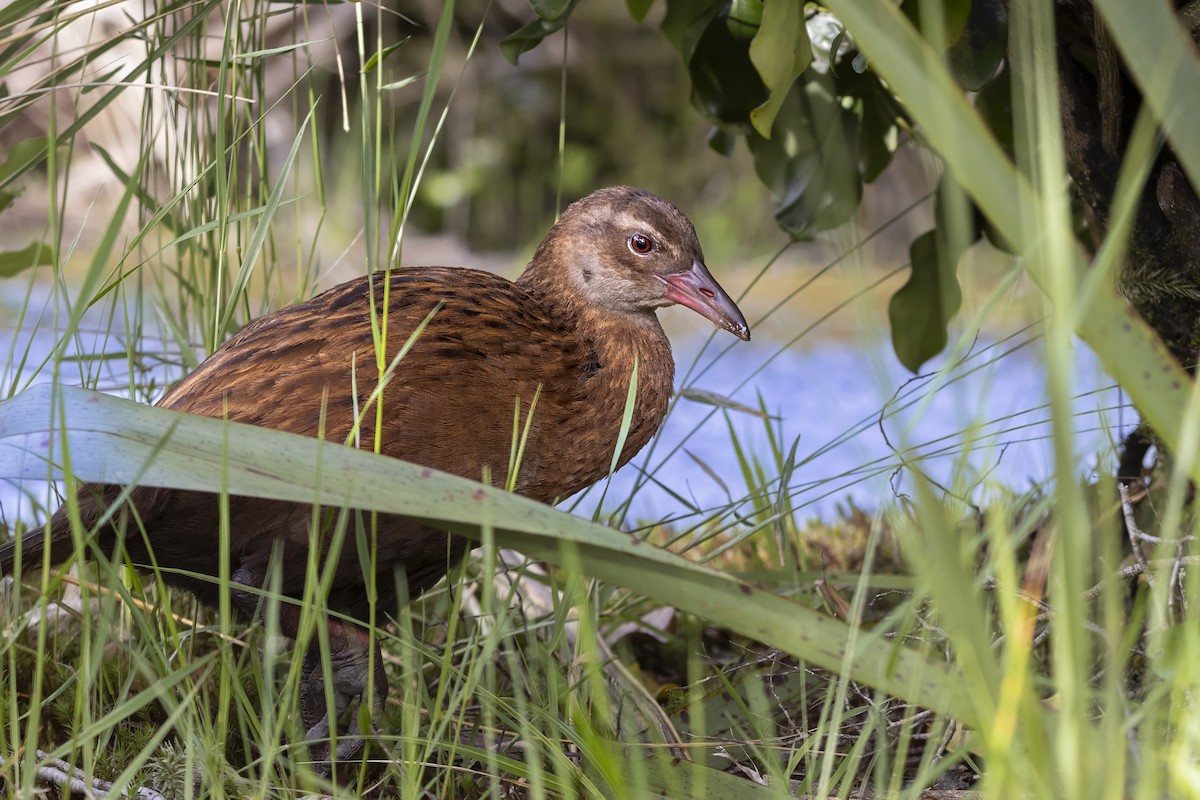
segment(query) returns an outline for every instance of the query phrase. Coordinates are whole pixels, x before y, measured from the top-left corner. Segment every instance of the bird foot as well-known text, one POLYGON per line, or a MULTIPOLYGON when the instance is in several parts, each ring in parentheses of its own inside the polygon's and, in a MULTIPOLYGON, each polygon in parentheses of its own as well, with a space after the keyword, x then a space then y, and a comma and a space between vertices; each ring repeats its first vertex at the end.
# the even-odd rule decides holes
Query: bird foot
POLYGON ((352 709, 357 712, 362 698, 368 688, 372 655, 374 659, 374 689, 371 707, 371 721, 379 719, 389 690, 379 646, 371 647, 367 632, 355 627, 330 623, 330 661, 326 664, 321 660, 319 644, 314 643, 306 653, 300 688, 300 708, 302 722, 306 729, 305 738, 310 755, 323 773, 330 774, 336 761, 349 761, 360 755, 367 737, 350 733, 357 728, 357 713, 346 714, 352 709), (326 680, 332 697, 332 706, 327 701, 326 680), (349 717, 344 727, 341 723, 349 717))
MULTIPOLYGON (((361 752, 365 742, 362 736, 340 733, 336 738, 337 745, 335 751, 332 746, 330 715, 326 712, 317 722, 306 730, 305 739, 310 756, 317 764, 321 772, 328 772, 336 761, 346 762, 355 759, 361 752)), ((346 695, 334 694, 337 706, 348 706, 358 696, 352 696, 348 700, 346 695)), ((338 715, 339 729, 342 715, 338 715)))
MULTIPOLYGON (((88 776, 83 770, 60 759, 53 759, 46 753, 39 750, 37 756, 41 766, 37 767, 36 778, 38 783, 56 786, 65 792, 65 796, 82 795, 95 798, 118 797, 129 797, 129 790, 123 790, 113 794, 113 783, 88 776)), ((133 796, 139 800, 166 800, 165 796, 153 789, 146 787, 138 787, 133 796)))

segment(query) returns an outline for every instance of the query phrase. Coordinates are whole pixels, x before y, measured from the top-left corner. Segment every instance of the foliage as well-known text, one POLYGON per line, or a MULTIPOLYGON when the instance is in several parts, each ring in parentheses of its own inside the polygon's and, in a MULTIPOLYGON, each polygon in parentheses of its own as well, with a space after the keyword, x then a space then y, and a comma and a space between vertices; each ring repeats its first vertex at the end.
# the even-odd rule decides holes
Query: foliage
MULTIPOLYGON (((779 0, 670 0, 660 29, 688 66, 694 106, 717 125, 709 142, 728 155, 738 135, 745 138, 759 176, 777 201, 776 221, 792 236, 805 238, 848 222, 858 206, 862 189, 886 167, 901 131, 929 143, 936 120, 914 118, 911 106, 926 89, 898 86, 888 72, 861 50, 860 29, 838 14, 838 3, 820 4, 779 0)), ((1165 99, 1187 95, 1186 80, 1197 77, 1193 52, 1186 52, 1186 29, 1164 12, 1143 20, 1125 6, 1098 5, 1124 22, 1108 32, 1089 2, 1060 3, 1058 51, 1062 53, 1066 163, 1077 187, 1084 224, 1098 241, 1108 229, 1121 137, 1127 137, 1142 97, 1120 84, 1123 74, 1149 90, 1146 98, 1164 130, 1194 130, 1180 120, 1191 114, 1189 103, 1177 114, 1165 99), (1150 77, 1159 55, 1128 41, 1128 32, 1153 23, 1156 38, 1172 43, 1176 85, 1150 77), (1114 42, 1126 61, 1119 64, 1114 42)), ((1121 287, 1185 366, 1193 365, 1200 330, 1180 317, 1192 317, 1178 287, 1194 286, 1200 279, 1188 263, 1200 261, 1200 249, 1194 244, 1163 245, 1163 236, 1184 244, 1200 241, 1200 201, 1197 197, 1194 147, 1181 137, 1165 167, 1156 168, 1156 195, 1146 189, 1131 241, 1135 256, 1121 287)), ((992 135, 1014 156, 1010 74, 1023 63, 1010 55, 1009 4, 999 0, 903 0, 895 22, 916 31, 929 56, 941 61, 963 91, 977 94, 976 106, 992 135)), ((954 314, 955 272, 959 256, 984 230, 969 218, 987 216, 986 205, 975 196, 973 213, 940 218, 941 235, 913 242, 912 278, 889 308, 896 355, 915 373, 948 343, 945 327, 954 314), (938 253, 949 239, 955 243, 951 252, 938 253)), ((992 242, 1019 252, 1012 238, 992 236, 992 242)), ((943 176, 943 197, 952 175, 943 176)))
MULTIPOLYGON (((715 124, 709 143, 727 155, 740 135, 754 157, 756 173, 777 201, 776 221, 791 236, 804 239, 847 223, 858 207, 863 185, 877 178, 887 166, 898 143, 900 131, 912 128, 901 98, 883 83, 846 30, 829 13, 792 0, 669 0, 661 26, 663 34, 682 57, 691 78, 693 105, 715 124)), ((1007 10, 1001 0, 949 0, 941 4, 906 0, 903 10, 945 56, 956 78, 966 90, 981 91, 992 81, 1004 56, 1007 37, 1007 10), (921 8, 931 21, 922 27, 921 8)), ((898 357, 914 372, 946 346, 945 327, 955 310, 942 301, 954 293, 956 253, 936 256, 937 244, 929 237, 913 251, 923 259, 913 264, 914 278, 892 307, 890 316, 898 357), (935 262, 949 263, 950 269, 930 269, 935 262)), ((533 47, 544 33, 533 23, 506 40, 510 59, 533 47)), ((554 31, 564 23, 562 15, 554 18, 554 31)))

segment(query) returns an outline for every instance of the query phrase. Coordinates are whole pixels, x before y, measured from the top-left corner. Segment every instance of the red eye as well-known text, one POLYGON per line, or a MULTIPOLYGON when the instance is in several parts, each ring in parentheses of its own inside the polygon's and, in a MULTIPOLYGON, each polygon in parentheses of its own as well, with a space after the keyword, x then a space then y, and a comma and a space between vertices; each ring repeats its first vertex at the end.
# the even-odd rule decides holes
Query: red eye
POLYGON ((654 247, 653 241, 645 235, 640 233, 635 233, 628 239, 628 246, 633 253, 644 256, 649 254, 653 251, 654 247))

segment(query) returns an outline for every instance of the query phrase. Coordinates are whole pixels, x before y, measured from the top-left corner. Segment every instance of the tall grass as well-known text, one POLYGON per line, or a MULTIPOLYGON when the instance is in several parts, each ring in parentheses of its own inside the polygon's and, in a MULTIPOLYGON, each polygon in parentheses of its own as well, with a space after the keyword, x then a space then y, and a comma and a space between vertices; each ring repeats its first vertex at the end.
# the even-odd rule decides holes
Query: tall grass
MULTIPOLYGON (((1118 335, 1129 315, 1100 280, 1081 271, 1064 202, 1053 69, 1045 68, 1047 3, 1013 3, 1017 53, 1042 79, 1015 99, 1024 110, 1020 173, 1003 159, 939 63, 887 3, 830 2, 880 72, 901 94, 944 162, 1009 240, 1027 243, 1020 262, 1046 294, 1023 314, 1046 321, 993 346, 972 349, 970 329, 938 373, 880 396, 879 412, 842 431, 808 430, 799 441, 782 433, 789 402, 764 386, 757 406, 703 391, 704 362, 685 368, 680 402, 708 402, 728 426, 727 466, 706 465, 728 491, 728 502, 707 508, 676 491, 680 511, 666 523, 629 520, 634 495, 651 482, 669 487, 671 446, 655 444, 627 496, 608 495, 598 519, 637 528, 633 536, 502 493, 449 477, 418 481, 407 464, 269 431, 247 430, 71 390, 79 384, 147 403, 251 317, 304 296, 327 277, 318 241, 337 226, 361 227, 357 272, 399 265, 416 191, 444 133, 458 78, 447 64, 456 6, 446 2, 425 36, 430 53, 424 74, 392 73, 378 9, 201 2, 147 9, 20 0, 0 11, 0 80, 26 88, 0 99, 0 125, 42 124, 0 161, 0 193, 24 183, 46 208, 39 249, 2 286, 17 299, 0 406, 0 477, 19 482, 31 505, 4 520, 15 536, 79 479, 165 485, 362 509, 338 515, 337 536, 367 536, 371 512, 405 513, 475 537, 483 546, 444 583, 391 619, 376 618, 393 695, 369 760, 333 787, 309 769, 295 712, 299 670, 270 611, 284 600, 266 584, 262 622, 237 621, 227 600, 210 610, 119 563, 30 576, 0 604, 0 773, 9 796, 30 795, 45 752, 122 787, 154 786, 170 797, 282 797, 319 789, 340 797, 636 797, 920 795, 927 786, 1004 798, 1184 797, 1198 794, 1193 712, 1200 640, 1186 621, 1194 595, 1188 479, 1197 473, 1192 389, 1138 383, 1142 369, 1157 358, 1144 328, 1118 335), (992 484, 966 458, 979 440, 1043 434, 1004 419, 982 419, 953 438, 914 442, 895 424, 892 454, 816 482, 796 478, 798 469, 925 404, 947 386, 1031 346, 1045 358, 1048 394, 1028 401, 1050 424, 1054 479, 1028 491, 992 484), (1092 345, 1176 455, 1136 510, 1111 484, 1111 452, 1082 480, 1076 434, 1115 409, 1078 417, 1075 333, 1092 345), (826 526, 804 522, 809 502, 901 471, 905 488, 826 526), (364 64, 356 79, 320 85, 311 64, 328 48, 323 19, 349 12, 352 37, 337 39, 336 73, 364 64), (95 196, 80 228, 64 223, 82 183, 95 196), (961 458, 948 485, 933 480, 927 463, 944 456, 961 458), (290 68, 284 91, 269 75, 280 58, 290 68), (744 419, 762 425, 762 449, 747 440, 744 419), (411 114, 389 102, 397 91, 414 92, 411 114), (103 126, 138 120, 102 145, 103 126), (271 127, 277 109, 295 123, 282 134, 271 127), (1122 563, 1121 536, 1133 537, 1135 557, 1122 563), (110 35, 102 13, 128 11, 110 35)), ((1123 198, 1134 197, 1152 153, 1149 134, 1132 146, 1123 198)), ((756 288, 747 298, 769 321, 789 312, 756 288)), ((1008 278, 980 303, 979 323, 1012 291, 1008 278)), ((469 71, 486 25, 480 20, 456 66, 469 71)), ((302 629, 323 629, 314 593, 302 629)), ((1115 268, 1116 239, 1103 248, 1098 271, 1115 268)), ((772 349, 780 355, 804 343, 807 328, 772 349)), ((323 577, 311 562, 313 593, 323 577)))

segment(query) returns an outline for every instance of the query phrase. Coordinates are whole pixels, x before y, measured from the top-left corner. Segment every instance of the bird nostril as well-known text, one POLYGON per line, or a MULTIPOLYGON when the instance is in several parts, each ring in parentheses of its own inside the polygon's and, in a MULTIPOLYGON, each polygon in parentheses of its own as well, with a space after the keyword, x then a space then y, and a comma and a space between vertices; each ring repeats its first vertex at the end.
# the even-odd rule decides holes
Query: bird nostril
POLYGON ((714 292, 710 289, 701 287, 699 291, 706 297, 712 300, 715 296, 714 292))

